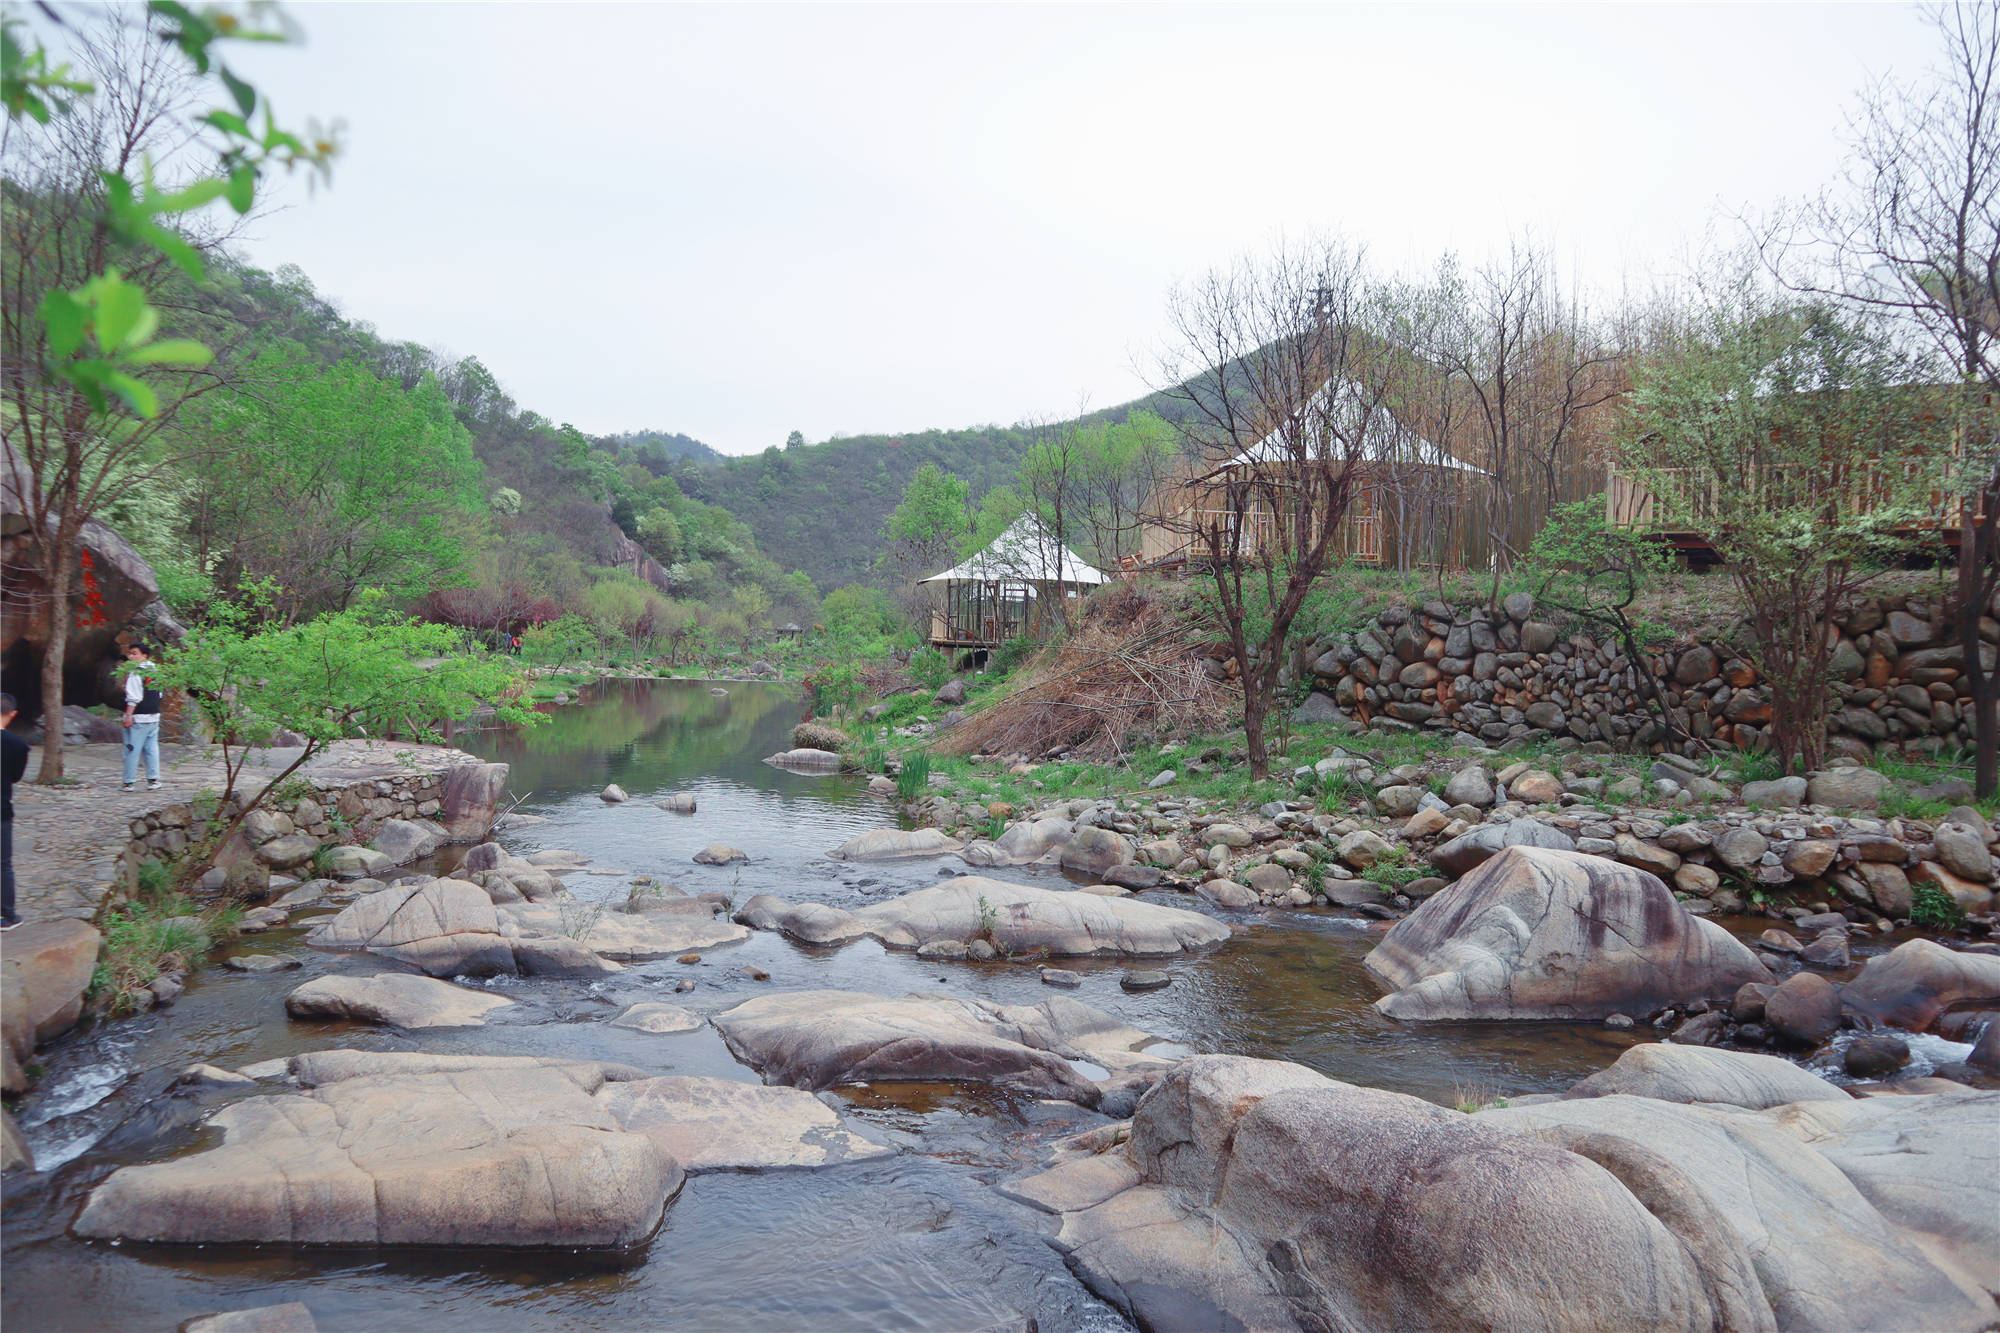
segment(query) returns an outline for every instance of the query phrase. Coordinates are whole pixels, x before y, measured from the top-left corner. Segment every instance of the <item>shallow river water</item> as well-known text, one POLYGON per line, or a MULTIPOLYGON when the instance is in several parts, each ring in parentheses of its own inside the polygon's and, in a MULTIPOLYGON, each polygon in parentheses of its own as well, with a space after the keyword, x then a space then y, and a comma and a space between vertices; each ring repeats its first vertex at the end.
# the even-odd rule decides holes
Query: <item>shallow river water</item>
MULTIPOLYGON (((241 951, 292 953, 301 969, 259 976, 206 967, 175 1006, 67 1043, 18 1117, 44 1172, 7 1182, 0 1301, 9 1330, 164 1330, 209 1311, 300 1299, 323 1330, 678 1329, 1118 1329, 1124 1322, 1076 1281, 1044 1239, 1045 1218, 998 1196, 991 1184, 1036 1164, 1048 1139, 1104 1122, 1094 1112, 933 1085, 878 1085, 831 1095, 855 1126, 904 1148, 896 1157, 814 1171, 707 1174, 690 1179, 649 1246, 617 1258, 576 1252, 115 1245, 74 1240, 66 1232, 89 1188, 115 1166, 194 1150, 205 1141, 198 1119, 233 1094, 169 1092, 177 1071, 200 1060, 231 1068, 304 1050, 344 1046, 577 1056, 756 1082, 710 1029, 665 1037, 609 1027, 604 1021, 635 1000, 665 998, 707 1014, 769 989, 844 988, 899 994, 925 990, 1031 1004, 1049 996, 1032 965, 923 962, 865 940, 836 951, 801 947, 769 932, 705 951, 699 964, 643 963, 601 982, 503 979, 488 984, 522 1002, 486 1027, 411 1035, 286 1019, 284 995, 313 975, 376 970, 368 958, 314 952, 295 928, 241 941, 241 951)), ((519 812, 545 820, 502 831, 510 850, 576 849, 600 872, 567 877, 577 897, 621 898, 639 874, 742 899, 758 891, 853 908, 962 870, 955 860, 848 866, 825 853, 854 834, 895 822, 891 808, 853 777, 794 775, 761 762, 785 747, 799 711, 795 688, 754 683, 604 682, 537 729, 459 735, 462 747, 509 764, 519 812), (692 853, 717 840, 745 849, 750 863, 723 869, 693 865, 692 853), (669 792, 694 792, 699 813, 674 816, 653 804, 669 792), (613 781, 632 799, 612 806, 596 794, 613 781)), ((1334 1077, 1450 1103, 1462 1095, 1555 1091, 1611 1061, 1639 1036, 1558 1024, 1397 1026, 1374 1015, 1375 988, 1360 965, 1380 928, 1337 912, 1228 913, 1237 936, 1206 956, 1169 964, 1169 989, 1127 995, 1111 961, 1067 960, 1086 977, 1074 996, 1187 1048, 1293 1059, 1334 1077)), ((1157 891, 1146 898, 1186 907, 1185 895, 1157 891)), ((1033 881, 1037 871, 988 872, 1033 881)))

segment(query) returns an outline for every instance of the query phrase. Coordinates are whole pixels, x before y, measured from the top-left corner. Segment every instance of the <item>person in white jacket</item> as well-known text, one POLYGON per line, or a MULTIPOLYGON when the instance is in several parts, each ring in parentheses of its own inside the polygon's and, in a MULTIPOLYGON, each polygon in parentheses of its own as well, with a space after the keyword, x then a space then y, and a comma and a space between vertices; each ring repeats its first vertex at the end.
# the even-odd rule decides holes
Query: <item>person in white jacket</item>
POLYGON ((123 791, 134 790, 140 758, 144 757, 149 790, 160 789, 159 767, 160 693, 152 677, 150 654, 145 644, 134 643, 125 650, 129 665, 125 681, 125 703, 123 719, 126 735, 123 757, 123 791))

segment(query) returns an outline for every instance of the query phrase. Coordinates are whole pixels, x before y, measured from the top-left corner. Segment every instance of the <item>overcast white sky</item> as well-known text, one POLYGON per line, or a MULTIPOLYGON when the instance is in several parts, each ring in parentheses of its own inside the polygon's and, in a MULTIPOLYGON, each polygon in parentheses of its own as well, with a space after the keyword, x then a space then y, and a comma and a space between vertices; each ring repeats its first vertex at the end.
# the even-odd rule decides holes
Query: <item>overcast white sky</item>
POLYGON ((1912 6, 1274 7, 871 6, 296 3, 307 44, 245 59, 286 120, 344 119, 347 146, 328 191, 292 190, 246 246, 255 263, 300 265, 323 292, 385 333, 480 356, 523 405, 590 430, 679 429, 729 452, 753 452, 786 437, 973 425, 1115 404, 1146 392, 1170 285, 1287 232, 1343 231, 1389 267, 1426 267, 1447 247, 1473 257, 1532 227, 1592 282, 1609 287, 1667 270, 1718 212, 1814 190, 1834 170, 1844 109, 1869 77, 1921 70, 1931 48, 1912 6))

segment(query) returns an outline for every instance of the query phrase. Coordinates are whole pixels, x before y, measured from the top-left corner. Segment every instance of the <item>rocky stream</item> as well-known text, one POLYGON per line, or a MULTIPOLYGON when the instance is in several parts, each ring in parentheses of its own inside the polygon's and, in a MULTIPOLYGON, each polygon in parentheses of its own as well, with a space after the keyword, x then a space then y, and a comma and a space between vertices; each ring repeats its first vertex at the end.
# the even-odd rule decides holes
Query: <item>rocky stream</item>
MULTIPOLYGON (((1537 880, 1492 891, 1364 966, 1394 923, 1340 906, 1236 908, 1170 888, 1088 894, 1100 876, 1043 863, 969 866, 956 855, 840 860, 830 850, 907 822, 860 777, 775 768, 798 716, 793 688, 743 682, 603 681, 538 729, 459 736, 463 748, 509 766, 518 805, 489 844, 346 886, 210 960, 171 1007, 81 1034, 47 1052, 43 1079, 15 1112, 38 1169, 5 1180, 4 1319, 18 1330, 172 1329, 215 1312, 300 1303, 289 1327, 343 1329, 1039 1329, 1366 1327, 1987 1328, 1996 1320, 2000 1095, 1922 1078, 1972 1046, 1909 1032, 1904 1094, 1852 1097, 1834 1043, 1814 1062, 1667 1043, 1644 1021, 1457 1021, 1450 1006, 1495 985, 1518 1000, 1532 988, 1494 972, 1495 939, 1523 929, 1526 897, 1637 895, 1631 916, 1676 943, 1671 966, 1618 954, 1643 990, 1705 972, 1723 1000, 1764 968, 1746 947, 1772 924, 1764 918, 1687 917, 1652 877, 1595 857, 1514 847, 1492 861, 1537 880), (1385 970, 1444 1017, 1413 1022, 1378 1010, 1385 970), (1051 950, 967 948, 973 939, 1059 942, 1051 950)), ((1859 932, 1841 982, 1911 938, 1859 932)), ((1614 953, 1627 942, 1608 912, 1577 931, 1614 953)))

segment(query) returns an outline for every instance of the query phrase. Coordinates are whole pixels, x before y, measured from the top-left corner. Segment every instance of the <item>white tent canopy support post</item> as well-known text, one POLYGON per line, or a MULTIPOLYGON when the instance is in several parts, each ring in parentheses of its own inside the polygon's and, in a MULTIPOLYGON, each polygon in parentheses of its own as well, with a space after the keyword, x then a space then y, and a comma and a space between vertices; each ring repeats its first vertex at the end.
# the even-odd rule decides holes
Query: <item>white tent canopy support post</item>
POLYGON ((945 597, 932 616, 931 642, 945 647, 990 647, 1034 631, 1054 599, 1078 598, 1086 589, 1108 582, 1108 576, 1086 563, 1055 539, 1033 515, 1024 515, 983 550, 955 567, 921 581, 928 584, 943 584, 945 597))

